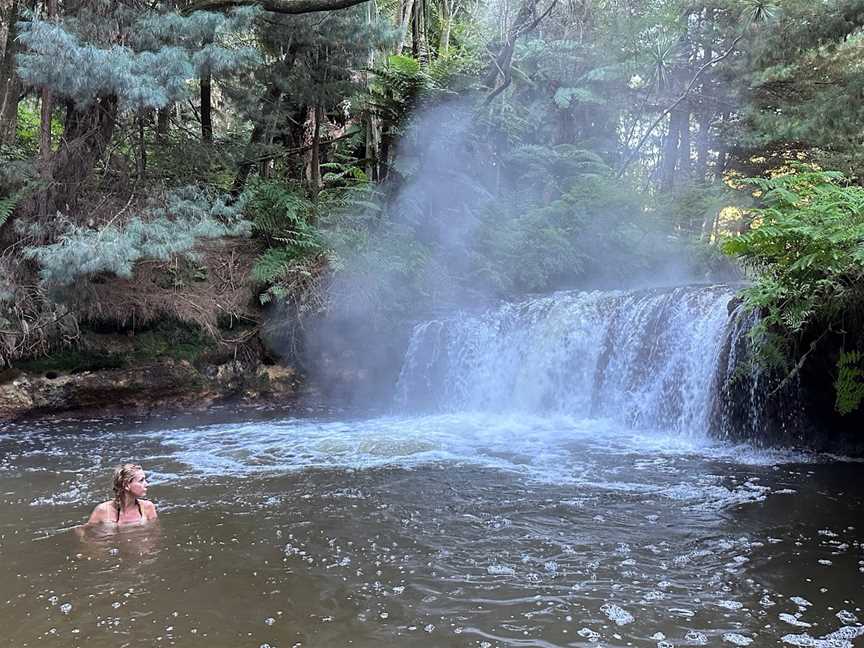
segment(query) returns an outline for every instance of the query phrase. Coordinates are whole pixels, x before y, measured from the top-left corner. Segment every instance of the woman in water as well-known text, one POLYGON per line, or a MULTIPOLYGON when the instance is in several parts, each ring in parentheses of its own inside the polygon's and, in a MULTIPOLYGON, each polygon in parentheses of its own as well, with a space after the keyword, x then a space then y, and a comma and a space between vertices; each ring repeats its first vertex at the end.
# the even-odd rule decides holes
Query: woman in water
POLYGON ((158 515, 154 504, 145 498, 147 490, 147 483, 146 476, 141 466, 136 464, 127 463, 115 468, 113 475, 113 483, 114 499, 97 505, 85 526, 94 526, 104 524, 126 525, 135 524, 142 524, 157 519, 158 515))

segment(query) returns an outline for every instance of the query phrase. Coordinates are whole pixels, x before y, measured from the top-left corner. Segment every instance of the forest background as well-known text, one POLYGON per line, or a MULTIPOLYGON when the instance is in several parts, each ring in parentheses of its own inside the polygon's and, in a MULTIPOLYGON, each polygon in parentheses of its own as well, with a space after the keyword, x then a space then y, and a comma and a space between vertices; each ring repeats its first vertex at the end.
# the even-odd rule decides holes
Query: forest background
POLYGON ((838 413, 855 412, 864 398, 864 158, 862 121, 864 82, 864 0, 627 0, 205 0, 195 3, 88 0, 0 0, 0 368, 73 373, 168 357, 191 362, 304 363, 326 343, 350 355, 360 348, 398 346, 407 322, 436 312, 563 288, 632 287, 679 281, 749 278, 742 297, 763 316, 752 336, 758 357, 788 378, 815 362, 838 413), (105 341, 113 335, 133 340, 121 349, 105 341))

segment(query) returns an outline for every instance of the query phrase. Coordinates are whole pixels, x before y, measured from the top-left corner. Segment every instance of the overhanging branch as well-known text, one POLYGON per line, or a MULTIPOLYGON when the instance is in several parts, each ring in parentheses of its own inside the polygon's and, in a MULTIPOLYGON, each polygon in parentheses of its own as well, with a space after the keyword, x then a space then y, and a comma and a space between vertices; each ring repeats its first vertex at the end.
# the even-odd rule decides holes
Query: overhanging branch
POLYGON ((258 6, 267 11, 284 14, 301 14, 328 11, 342 9, 364 3, 369 0, 198 0, 183 9, 186 15, 196 11, 222 11, 236 7, 249 6, 258 6))

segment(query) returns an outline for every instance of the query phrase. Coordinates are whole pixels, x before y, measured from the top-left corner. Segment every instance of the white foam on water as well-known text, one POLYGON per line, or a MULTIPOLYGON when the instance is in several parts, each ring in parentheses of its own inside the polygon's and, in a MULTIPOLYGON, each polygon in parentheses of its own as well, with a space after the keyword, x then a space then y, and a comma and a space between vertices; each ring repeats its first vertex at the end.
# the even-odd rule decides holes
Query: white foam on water
POLYGON ((721 636, 723 640, 734 645, 741 646, 747 646, 754 642, 752 638, 736 633, 726 633, 721 636))
MULTIPOLYGON (((608 419, 580 419, 566 416, 502 415, 475 412, 414 417, 385 417, 347 422, 298 419, 252 424, 227 424, 146 432, 148 436, 173 449, 170 457, 185 464, 194 474, 237 475, 315 468, 367 469, 388 466, 409 468, 436 462, 476 465, 524 473, 539 480, 582 485, 601 485, 604 489, 651 493, 659 487, 649 483, 593 480, 580 476, 596 474, 590 457, 623 455, 637 459, 647 453, 661 454, 673 464, 676 458, 689 457, 730 460, 744 465, 801 460, 801 455, 775 453, 770 455, 740 446, 729 448, 704 439, 673 437, 659 433, 636 433, 608 419)), ((713 494, 718 500, 758 501, 769 489, 748 482, 730 489, 718 486, 713 494)), ((666 497, 687 499, 694 495, 685 485, 662 492, 666 497)))
POLYGON ((791 614, 787 613, 780 613, 778 616, 780 620, 788 624, 798 627, 804 627, 809 628, 812 624, 802 621, 797 617, 791 614))
POLYGON ((803 634, 789 634, 785 635, 780 639, 785 643, 794 646, 808 648, 853 648, 853 644, 843 639, 825 639, 815 638, 805 633, 803 634))
POLYGON ((617 605, 613 603, 606 603, 600 608, 606 615, 609 620, 620 626, 632 623, 635 619, 632 614, 617 605))

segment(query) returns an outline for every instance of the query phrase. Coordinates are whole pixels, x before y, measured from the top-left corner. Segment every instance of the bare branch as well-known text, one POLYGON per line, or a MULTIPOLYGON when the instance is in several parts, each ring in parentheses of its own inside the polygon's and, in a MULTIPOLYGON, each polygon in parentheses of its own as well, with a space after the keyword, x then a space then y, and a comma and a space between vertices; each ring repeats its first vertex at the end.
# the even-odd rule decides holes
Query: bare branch
POLYGON ((635 158, 650 135, 664 119, 668 115, 684 101, 686 100, 698 80, 704 71, 728 57, 746 33, 746 26, 745 30, 737 36, 726 51, 720 55, 711 59, 702 65, 695 74, 682 94, 668 107, 662 112, 643 135, 635 147, 628 156, 617 173, 617 177, 621 177, 624 173, 629 165, 635 158))
POLYGON ((487 105, 510 85, 512 78, 512 59, 515 48, 516 40, 522 35, 536 28, 542 20, 548 16, 557 4, 557 0, 553 0, 543 13, 533 19, 531 19, 537 4, 537 0, 526 0, 519 12, 516 22, 509 31, 506 41, 498 55, 493 60, 494 68, 487 77, 486 82, 487 86, 495 83, 499 75, 503 77, 502 81, 486 97, 484 104, 487 105))

